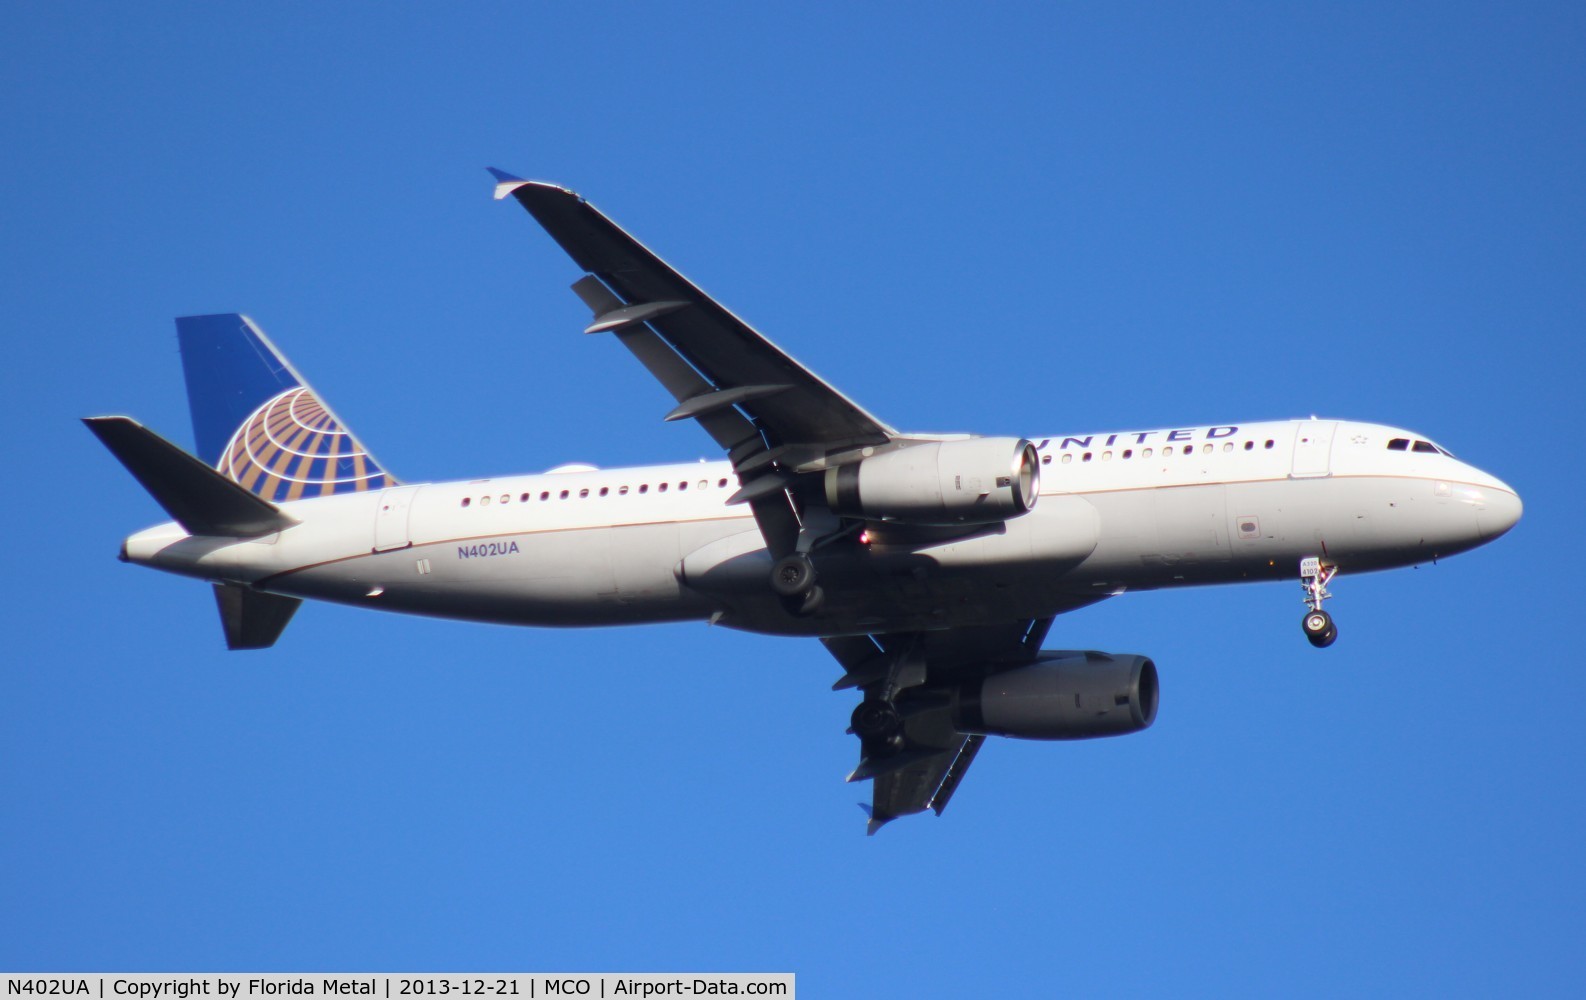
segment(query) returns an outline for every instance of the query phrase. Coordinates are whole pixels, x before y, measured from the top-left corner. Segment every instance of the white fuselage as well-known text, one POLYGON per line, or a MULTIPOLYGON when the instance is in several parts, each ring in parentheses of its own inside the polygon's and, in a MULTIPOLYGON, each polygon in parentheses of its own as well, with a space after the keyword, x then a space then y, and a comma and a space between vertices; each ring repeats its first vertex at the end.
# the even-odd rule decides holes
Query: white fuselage
POLYGON ((726 461, 602 470, 575 469, 528 476, 403 486, 281 504, 298 526, 252 540, 190 537, 175 523, 151 528, 125 541, 126 559, 185 575, 246 584, 274 593, 461 619, 548 626, 602 625, 707 618, 735 627, 786 634, 866 633, 977 624, 1050 616, 1126 589, 1297 577, 1299 559, 1320 555, 1347 573, 1407 565, 1470 549, 1505 532, 1520 516, 1520 500, 1504 482, 1439 450, 1388 449, 1390 440, 1425 441, 1399 428, 1343 421, 1289 421, 1035 439, 1042 458, 1040 497, 1030 514, 974 531, 900 537, 881 523, 815 553, 828 600, 819 616, 790 616, 768 588, 770 558, 749 507, 725 503, 740 485, 726 461))

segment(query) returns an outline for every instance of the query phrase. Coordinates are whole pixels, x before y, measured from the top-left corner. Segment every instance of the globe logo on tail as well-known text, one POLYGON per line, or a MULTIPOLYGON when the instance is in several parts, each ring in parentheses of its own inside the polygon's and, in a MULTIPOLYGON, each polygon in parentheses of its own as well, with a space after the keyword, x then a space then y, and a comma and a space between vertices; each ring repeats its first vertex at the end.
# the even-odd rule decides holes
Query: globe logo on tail
POLYGON ((307 387, 295 386, 266 401, 236 430, 217 464, 218 470, 253 493, 273 502, 380 489, 395 483, 307 387))

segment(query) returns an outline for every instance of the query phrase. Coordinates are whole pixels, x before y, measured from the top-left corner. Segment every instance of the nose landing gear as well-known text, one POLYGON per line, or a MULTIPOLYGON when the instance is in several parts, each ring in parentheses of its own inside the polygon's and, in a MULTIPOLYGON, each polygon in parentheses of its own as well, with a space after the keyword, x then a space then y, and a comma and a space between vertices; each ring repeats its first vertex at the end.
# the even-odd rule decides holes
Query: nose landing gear
POLYGON ((1308 640, 1316 647, 1321 648, 1331 645, 1337 636, 1337 629, 1330 616, 1326 611, 1316 610, 1307 613, 1302 622, 1302 627, 1308 640))
POLYGON ((1331 645, 1337 638, 1338 630, 1330 615, 1322 609, 1322 602, 1332 596, 1327 589, 1327 584, 1337 573, 1337 566, 1323 565, 1319 557, 1307 557, 1301 561, 1300 573, 1303 589, 1306 595, 1304 602, 1309 609, 1302 620, 1302 628, 1307 639, 1317 648, 1324 648, 1331 645))

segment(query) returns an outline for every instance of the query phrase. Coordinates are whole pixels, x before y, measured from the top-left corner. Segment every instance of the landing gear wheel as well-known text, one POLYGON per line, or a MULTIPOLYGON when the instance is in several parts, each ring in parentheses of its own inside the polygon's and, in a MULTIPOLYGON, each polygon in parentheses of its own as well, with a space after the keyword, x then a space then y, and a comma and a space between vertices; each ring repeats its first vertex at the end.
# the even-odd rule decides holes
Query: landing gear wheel
POLYGON ((851 717, 850 731, 859 737, 862 742, 883 741, 889 740, 900 732, 902 727, 902 720, 895 706, 890 702, 878 698, 863 700, 855 709, 851 717))
POLYGON ((779 595, 785 597, 802 597, 813 591, 816 575, 813 565, 807 556, 802 554, 793 554, 778 560, 773 566, 770 579, 772 589, 779 595))
POLYGON ((805 595, 795 613, 802 617, 812 616, 820 610, 824 603, 825 596, 823 588, 817 585, 812 587, 805 595))
POLYGON ((787 614, 796 617, 809 617, 818 613, 824 605, 825 597, 824 589, 817 585, 802 595, 786 596, 779 597, 779 601, 787 614))
POLYGON ((1324 648, 1331 645, 1337 638, 1337 629, 1330 615, 1326 611, 1314 610, 1306 614, 1302 622, 1302 627, 1307 639, 1318 648, 1324 648))

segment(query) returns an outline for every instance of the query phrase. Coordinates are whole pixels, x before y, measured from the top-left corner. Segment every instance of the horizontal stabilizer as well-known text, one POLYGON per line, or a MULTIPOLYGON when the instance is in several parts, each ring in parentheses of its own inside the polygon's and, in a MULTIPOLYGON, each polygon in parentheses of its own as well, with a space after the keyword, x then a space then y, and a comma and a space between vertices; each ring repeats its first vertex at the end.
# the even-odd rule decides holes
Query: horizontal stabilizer
POLYGON ((301 599, 258 591, 236 584, 214 584, 214 591, 223 626, 228 650, 264 649, 274 645, 301 604, 301 599))
POLYGON ((83 419, 86 425, 175 521, 192 535, 251 537, 278 531, 298 523, 275 507, 128 417, 97 417, 83 419))

